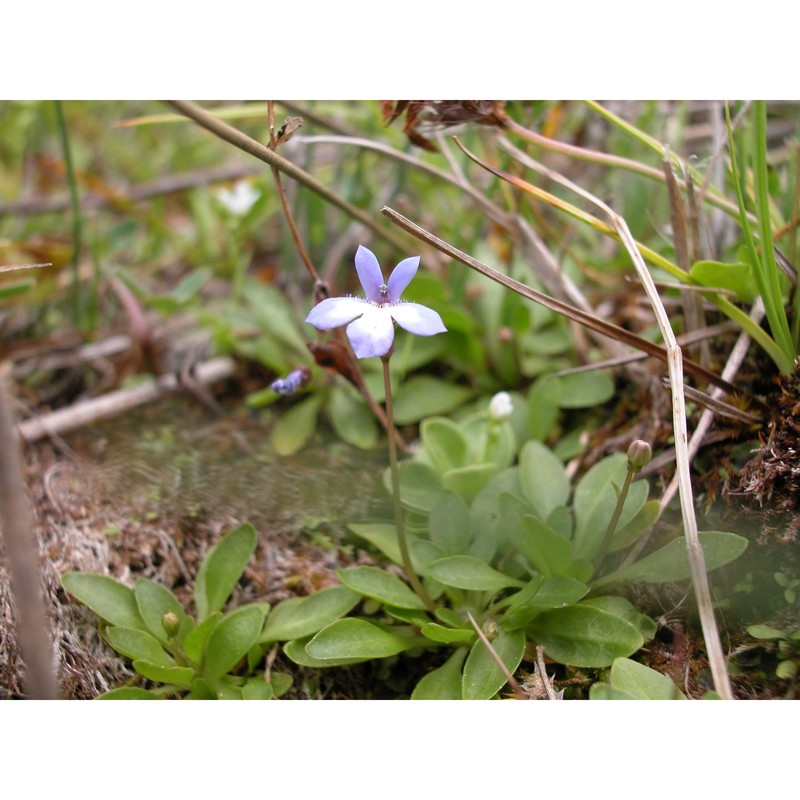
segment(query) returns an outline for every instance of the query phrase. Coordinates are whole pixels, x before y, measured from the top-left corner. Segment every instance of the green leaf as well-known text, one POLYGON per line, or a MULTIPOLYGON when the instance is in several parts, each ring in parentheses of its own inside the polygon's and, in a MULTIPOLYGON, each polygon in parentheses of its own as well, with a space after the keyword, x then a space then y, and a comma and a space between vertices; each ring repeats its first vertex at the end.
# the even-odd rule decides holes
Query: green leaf
POLYGON ((750 264, 742 262, 728 263, 706 260, 693 263, 689 275, 704 286, 728 290, 734 292, 738 301, 753 302, 756 288, 754 275, 750 264))
POLYGON ((196 677, 192 683, 192 689, 190 694, 190 698, 196 700, 212 700, 217 699, 217 694, 205 679, 201 677, 196 677))
POLYGON ((230 671, 247 653, 256 642, 263 626, 267 608, 260 604, 250 604, 239 608, 223 618, 212 631, 207 642, 205 662, 203 668, 203 675, 209 682, 214 682, 230 671))
POLYGON ((447 414, 465 402, 472 394, 472 390, 441 379, 425 376, 417 376, 406 380, 396 391, 394 410, 395 423, 399 425, 408 425, 430 416, 447 414))
POLYGON ((455 492, 469 504, 474 498, 488 483, 497 472, 495 464, 486 464, 476 464, 448 471, 442 477, 442 484, 445 489, 455 492))
POLYGON ((528 627, 528 636, 538 644, 543 645, 548 656, 559 663, 581 667, 606 667, 613 663, 614 659, 628 656, 637 651, 643 644, 644 639, 635 627, 613 615, 589 606, 573 605, 565 608, 542 611, 528 627))
POLYGON ((435 642, 448 644, 463 643, 467 643, 471 644, 474 639, 476 634, 472 628, 452 628, 443 626, 436 623, 427 623, 421 626, 420 630, 423 636, 435 642))
POLYGON ((453 492, 448 492, 442 495, 431 511, 429 519, 429 532, 430 538, 441 550, 446 555, 453 555, 464 552, 469 544, 471 536, 470 529, 470 510, 461 498, 453 492))
POLYGON ((561 461, 544 445, 532 439, 524 445, 520 453, 519 479, 524 497, 529 501, 540 518, 545 519, 556 507, 565 505, 570 495, 570 483, 561 461))
POLYGON ((139 687, 121 687, 109 691, 99 695, 94 699, 99 700, 161 700, 160 696, 151 691, 146 690, 139 687))
POLYGON ((242 698, 245 700, 271 700, 273 697, 273 690, 271 684, 264 681, 263 676, 249 680, 242 688, 242 698))
POLYGON ((515 629, 526 626, 545 609, 560 608, 566 607, 578 602, 589 592, 589 587, 583 583, 570 577, 552 576, 545 577, 537 576, 519 594, 514 596, 507 612, 503 620, 503 625, 511 629, 515 629))
POLYGON ((462 665, 468 652, 467 648, 458 648, 443 665, 425 675, 418 683, 411 694, 411 700, 462 700, 462 665))
POLYGON ((624 598, 619 596, 605 595, 586 599, 581 601, 581 606, 590 606, 614 615, 634 626, 646 641, 652 640, 657 631, 657 623, 649 617, 639 612, 634 605, 624 598))
POLYGON ((468 590, 489 591, 496 592, 509 587, 523 587, 524 583, 501 573, 482 561, 473 557, 464 555, 447 557, 432 562, 428 567, 428 574, 435 579, 447 586, 468 590))
MULTIPOLYGON (((622 581, 638 581, 657 584, 686 580, 692 576, 687 557, 685 537, 678 537, 657 551, 630 565, 593 582, 594 588, 622 581)), ((731 562, 744 552, 747 546, 747 539, 734 533, 715 531, 699 532, 699 540, 703 550, 706 568, 709 572, 731 562)))
POLYGON ((652 526, 658 517, 660 509, 660 502, 654 499, 646 502, 632 520, 626 525, 617 528, 610 545, 609 552, 616 552, 632 545, 652 526))
POLYGON ((435 417, 423 420, 420 426, 420 436, 426 454, 432 462, 435 468, 440 474, 449 470, 465 466, 467 449, 467 443, 458 426, 446 418, 435 417))
POLYGON ((144 630, 146 626, 140 615, 133 590, 112 578, 103 575, 88 573, 71 572, 63 574, 61 580, 65 589, 104 620, 115 626, 144 630))
MULTIPOLYGON (((462 680, 462 695, 464 700, 481 700, 490 699, 496 695, 507 682, 507 678, 481 640, 479 638, 473 645, 465 663, 462 680)), ((521 631, 506 631, 501 627, 497 637, 490 643, 511 674, 515 672, 521 662, 525 648, 525 633, 521 631)))
MULTIPOLYGON (((439 475, 429 465, 416 461, 408 461, 399 463, 400 492, 402 503, 404 507, 427 514, 439 500, 443 491, 439 475)), ((384 484, 388 492, 392 495, 392 484, 390 470, 387 468, 384 474, 384 484)))
POLYGON ((25 293, 35 286, 37 282, 36 279, 30 278, 7 282, 0 285, 0 302, 25 293))
POLYGON ((265 626, 258 640, 262 645, 270 642, 304 638, 317 632, 329 624, 349 613, 361 600, 360 596, 345 586, 333 586, 321 590, 307 597, 286 599, 278 603, 270 613, 265 626))
POLYGON ((517 528, 512 531, 512 541, 528 561, 538 570, 546 575, 561 575, 572 562, 572 545, 568 539, 552 530, 543 522, 534 515, 525 515, 517 528))
POLYGON ((786 638, 786 634, 782 631, 772 627, 760 624, 747 626, 747 632, 756 639, 782 639, 786 638))
POLYGON ((133 660, 133 667, 139 674, 152 681, 164 684, 173 684, 180 687, 190 689, 195 675, 194 669, 190 667, 170 666, 165 666, 141 659, 133 660))
POLYGON ((343 666, 362 662, 370 660, 369 657, 365 658, 318 659, 309 655, 306 650, 306 645, 314 638, 309 636, 289 641, 284 645, 283 650, 286 656, 294 663, 304 667, 315 668, 322 668, 338 666, 343 666))
POLYGON ((288 456, 298 452, 306 445, 316 430, 318 417, 323 397, 315 394, 301 401, 292 407, 282 415, 271 432, 270 441, 272 447, 279 456, 288 456))
POLYGON ((590 372, 576 373, 559 377, 560 387, 560 407, 569 409, 592 408, 601 405, 612 398, 615 392, 614 381, 607 371, 592 371, 590 372))
POLYGON ((175 613, 180 621, 186 616, 181 605, 172 592, 164 586, 146 578, 137 580, 134 591, 139 612, 150 633, 161 642, 165 644, 170 640, 162 626, 162 617, 167 613, 175 613))
POLYGON ((409 586, 396 577, 381 569, 375 567, 366 566, 337 570, 337 574, 342 583, 353 591, 386 604, 408 609, 425 609, 425 605, 409 586))
POLYGON ((422 642, 418 636, 400 635, 380 627, 366 620, 358 618, 347 618, 335 621, 315 635, 306 646, 306 652, 313 658, 323 661, 347 659, 367 659, 388 657, 418 646, 422 642))
POLYGON ((194 596, 199 623, 203 621, 211 614, 222 609, 240 578, 248 562, 254 553, 257 541, 257 535, 252 525, 246 523, 231 531, 209 550, 198 572, 195 585, 194 596))
POLYGON ((355 395, 355 390, 350 388, 350 384, 342 384, 333 388, 326 408, 334 429, 339 437, 344 441, 361 449, 371 449, 377 444, 379 437, 379 431, 374 416, 361 398, 355 395))
POLYGON ((589 698, 591 700, 607 701, 608 700, 633 700, 637 699, 633 695, 613 687, 609 684, 604 682, 599 682, 594 684, 590 687, 589 698))
POLYGON ((202 662, 203 656, 208 638, 222 617, 222 613, 217 611, 189 632, 184 638, 182 643, 186 656, 192 661, 198 664, 202 662))
POLYGON ((633 699, 650 700, 669 700, 686 699, 685 695, 678 689, 670 679, 658 672, 642 664, 627 658, 616 658, 613 663, 611 669, 611 684, 613 688, 631 695, 633 699))
POLYGON ((535 382, 528 395, 528 425, 531 436, 534 440, 544 441, 552 430, 557 420, 560 406, 561 390, 561 384, 559 380, 544 376, 535 382))
POLYGON ((190 272, 186 277, 182 279, 172 291, 170 296, 180 305, 184 305, 210 280, 213 274, 211 270, 207 268, 201 268, 190 272))
POLYGON ((172 657, 166 653, 156 638, 142 630, 119 627, 109 627, 104 634, 107 641, 116 651, 132 659, 142 659, 161 666, 171 666, 175 664, 172 657))
MULTIPOLYGON (((369 542, 379 550, 394 563, 402 566, 403 562, 400 552, 394 525, 375 523, 361 524, 355 523, 347 525, 350 531, 369 542)), ((412 564, 417 574, 425 574, 424 566, 417 552, 417 542, 415 538, 407 534, 412 564)))

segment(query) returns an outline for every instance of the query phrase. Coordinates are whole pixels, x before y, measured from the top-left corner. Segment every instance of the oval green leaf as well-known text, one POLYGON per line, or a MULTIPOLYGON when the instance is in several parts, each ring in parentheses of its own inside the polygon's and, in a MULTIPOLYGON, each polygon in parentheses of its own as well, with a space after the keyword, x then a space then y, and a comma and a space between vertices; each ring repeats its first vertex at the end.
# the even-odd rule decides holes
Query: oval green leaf
POLYGON ((165 587, 147 578, 137 580, 134 591, 139 612, 150 633, 162 643, 167 643, 169 638, 166 633, 162 624, 162 617, 167 613, 174 613, 180 621, 186 616, 180 603, 171 591, 165 587))
POLYGON ((467 590, 488 591, 496 592, 509 587, 521 588, 525 584, 518 579, 512 578, 494 569, 483 561, 470 556, 462 555, 439 559, 429 564, 428 571, 429 575, 445 585, 467 590))
POLYGON ((316 431, 318 417, 323 397, 315 394, 298 403, 283 414, 271 432, 270 442, 275 452, 282 456, 292 455, 302 449, 316 431))
POLYGON ((278 603, 270 613, 265 626, 258 640, 262 644, 277 641, 285 641, 304 638, 312 635, 336 620, 349 613, 361 600, 360 596, 345 586, 332 586, 307 597, 286 599, 278 603))
POLYGON ((336 621, 316 634, 306 646, 307 654, 317 660, 325 661, 347 659, 367 659, 388 657, 420 645, 421 641, 419 637, 401 635, 384 629, 366 620, 358 618, 344 618, 336 621))
POLYGON ((221 678, 240 660, 244 657, 258 638, 264 623, 266 609, 261 605, 247 605, 237 609, 222 619, 212 631, 208 638, 205 663, 203 669, 203 676, 211 683, 221 678))
POLYGON ((254 553, 257 541, 257 535, 252 525, 246 523, 231 531, 209 550, 203 561, 197 575, 194 592, 195 603, 197 610, 198 622, 202 622, 211 614, 222 609, 240 578, 248 562, 254 553))
POLYGON ((152 681, 163 684, 173 684, 180 687, 190 689, 196 672, 191 667, 169 666, 163 666, 144 660, 138 659, 133 662, 133 666, 139 674, 152 681))
MULTIPOLYGON (((506 676, 480 638, 474 643, 464 666, 462 681, 462 695, 464 700, 479 700, 492 699, 503 687, 507 681, 506 676)), ((497 636, 490 644, 512 675, 521 662, 524 653, 526 640, 524 631, 507 631, 501 628, 497 636)))
POLYGON ((571 490, 569 479, 561 462, 552 451, 540 442, 532 440, 524 445, 520 453, 519 480, 524 496, 530 503, 540 518, 546 519, 556 507, 566 505, 571 490))
POLYGON ((115 626, 144 630, 146 627, 141 617, 133 590, 110 577, 102 575, 89 573, 70 572, 62 575, 61 581, 65 589, 104 620, 115 626))
POLYGON ((589 606, 574 605, 569 607, 543 611, 533 621, 527 629, 530 638, 538 644, 543 645, 548 656, 559 663, 581 667, 607 667, 617 658, 629 656, 640 648, 644 641, 638 630, 632 625, 611 614, 589 606))
POLYGON ((443 665, 425 675, 418 683, 411 695, 411 700, 462 700, 462 665, 468 652, 467 648, 458 648, 443 665))
POLYGON ((161 666, 174 666, 174 660, 169 654, 165 652, 158 640, 150 634, 141 630, 119 627, 110 627, 105 631, 104 635, 109 644, 118 652, 132 659, 142 659, 161 666))
MULTIPOLYGON (((678 537, 657 551, 634 563, 594 582, 594 587, 622 581, 638 581, 656 584, 686 580, 692 576, 687 557, 685 537, 678 537)), ((733 561, 741 555, 747 547, 747 539, 734 533, 715 531, 699 532, 699 540, 703 550, 706 570, 710 572, 733 561)))
POLYGON ((365 566, 339 570, 337 574, 342 583, 351 590, 389 605, 407 609, 425 609, 425 604, 413 591, 410 587, 394 575, 376 567, 365 566))

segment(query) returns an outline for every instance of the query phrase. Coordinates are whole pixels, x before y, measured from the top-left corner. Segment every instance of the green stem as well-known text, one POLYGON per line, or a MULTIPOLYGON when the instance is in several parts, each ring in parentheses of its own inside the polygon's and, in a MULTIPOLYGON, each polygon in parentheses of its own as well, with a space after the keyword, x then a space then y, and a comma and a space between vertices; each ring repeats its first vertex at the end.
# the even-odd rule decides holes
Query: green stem
POLYGON ((407 577, 413 589, 431 613, 435 612, 436 606, 420 581, 413 568, 405 532, 401 503, 399 474, 391 386, 391 380, 389 368, 391 353, 381 358, 383 366, 386 401, 387 428, 389 447, 390 467, 392 482, 393 505, 397 537, 404 569, 407 577))
POLYGON ((603 541, 595 559, 594 564, 596 571, 600 567, 607 554, 623 509, 632 480, 638 469, 628 460, 627 467, 627 472, 623 486, 618 495, 616 505, 612 516, 609 522, 603 541))
POLYGON ((57 125, 61 142, 69 189, 70 205, 72 220, 72 242, 73 246, 72 259, 72 273, 73 277, 72 294, 72 303, 73 323, 80 325, 81 307, 81 294, 79 288, 79 264, 82 246, 82 219, 76 179, 72 158, 69 138, 61 101, 54 101, 57 125))

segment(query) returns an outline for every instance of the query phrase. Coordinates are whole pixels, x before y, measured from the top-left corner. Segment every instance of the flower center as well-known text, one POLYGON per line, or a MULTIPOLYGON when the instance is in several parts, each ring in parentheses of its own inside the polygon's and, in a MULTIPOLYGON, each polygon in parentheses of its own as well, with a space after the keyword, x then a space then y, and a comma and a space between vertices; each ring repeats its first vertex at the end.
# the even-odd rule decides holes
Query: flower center
POLYGON ((379 292, 382 300, 386 300, 388 296, 388 286, 386 283, 382 283, 379 287, 379 292))

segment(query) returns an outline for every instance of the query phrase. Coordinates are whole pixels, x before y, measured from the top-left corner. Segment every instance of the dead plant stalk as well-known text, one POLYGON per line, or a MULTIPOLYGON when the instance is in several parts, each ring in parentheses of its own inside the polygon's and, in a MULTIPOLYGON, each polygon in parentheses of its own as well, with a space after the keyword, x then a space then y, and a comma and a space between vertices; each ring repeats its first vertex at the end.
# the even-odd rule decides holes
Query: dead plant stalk
POLYGON ((600 199, 560 175, 561 183, 605 212, 630 256, 656 318, 667 352, 667 364, 672 393, 673 427, 680 501, 689 564, 704 638, 715 688, 722 699, 734 699, 712 603, 703 550, 699 540, 690 475, 690 464, 684 391, 682 354, 656 286, 625 220, 600 199))

